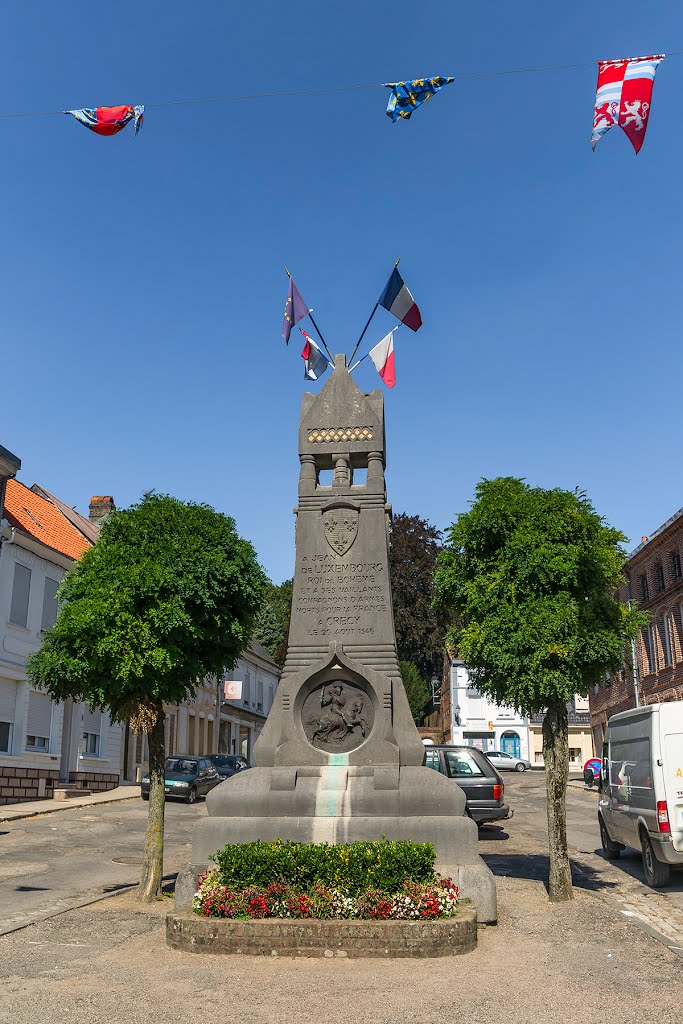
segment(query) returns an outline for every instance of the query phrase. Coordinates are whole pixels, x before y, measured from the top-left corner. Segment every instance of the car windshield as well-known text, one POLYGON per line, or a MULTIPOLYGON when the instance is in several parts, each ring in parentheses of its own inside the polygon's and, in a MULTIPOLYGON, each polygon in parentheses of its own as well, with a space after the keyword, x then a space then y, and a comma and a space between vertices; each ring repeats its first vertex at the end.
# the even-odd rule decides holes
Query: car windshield
POLYGON ((172 758, 166 760, 165 767, 166 772, 191 775, 197 773, 198 764, 197 760, 186 759, 182 758, 172 758))
POLYGON ((219 767, 225 767, 234 768, 238 767, 242 763, 238 757, 226 755, 217 755, 211 758, 215 765, 219 767))

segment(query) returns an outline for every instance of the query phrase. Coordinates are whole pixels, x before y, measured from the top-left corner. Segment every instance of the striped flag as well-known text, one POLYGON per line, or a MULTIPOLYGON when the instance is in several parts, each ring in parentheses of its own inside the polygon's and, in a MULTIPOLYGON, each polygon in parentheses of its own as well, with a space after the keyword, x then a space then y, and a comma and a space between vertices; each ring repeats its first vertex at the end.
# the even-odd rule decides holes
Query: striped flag
POLYGON ((389 388, 393 388, 396 382, 394 359, 394 342, 393 338, 394 332, 392 331, 384 338, 368 353, 385 385, 389 388))
POLYGON ((329 361, 319 348, 311 337, 301 328, 299 328, 305 340, 304 348, 300 354, 305 361, 305 369, 304 378, 310 380, 317 380, 328 369, 329 361))
POLYGON ((396 267, 394 268, 388 282, 379 300, 379 304, 412 330, 417 331, 422 324, 421 314, 419 309, 396 267))

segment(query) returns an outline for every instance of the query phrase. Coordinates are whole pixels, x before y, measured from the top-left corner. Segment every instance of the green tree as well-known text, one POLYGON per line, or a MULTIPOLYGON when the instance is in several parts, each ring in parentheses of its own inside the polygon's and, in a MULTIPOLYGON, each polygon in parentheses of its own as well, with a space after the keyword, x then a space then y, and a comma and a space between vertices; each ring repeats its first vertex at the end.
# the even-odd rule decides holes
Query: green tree
POLYGON ((513 706, 530 715, 544 712, 543 751, 545 759, 550 863, 549 892, 551 900, 559 901, 573 898, 566 834, 566 790, 568 775, 568 703, 575 694, 583 695, 609 671, 617 671, 624 663, 624 644, 639 630, 644 617, 618 601, 615 595, 625 560, 624 535, 606 524, 583 493, 533 488, 516 478, 500 478, 479 483, 471 510, 460 515, 447 533, 447 543, 441 555, 435 579, 439 603, 457 611, 462 618, 447 636, 469 668, 474 684, 497 702, 513 706))
POLYGON ((408 661, 400 661, 399 666, 403 682, 413 719, 417 725, 423 725, 427 707, 431 697, 431 689, 427 681, 423 678, 414 662, 408 661))
POLYGON ((265 597, 256 618, 254 628, 254 636, 274 659, 285 638, 282 624, 276 615, 272 605, 267 597, 265 597))
POLYGON ((264 617, 270 624, 267 632, 265 626, 261 631, 267 635, 269 643, 265 642, 257 632, 257 637, 279 666, 283 667, 287 651, 291 612, 293 588, 293 579, 289 579, 278 585, 268 582, 263 606, 268 605, 268 610, 263 612, 264 617), (279 638, 275 644, 275 637, 279 638))
POLYGON ((238 536, 233 520, 204 505, 182 502, 169 496, 149 494, 137 505, 111 514, 102 527, 100 538, 62 583, 59 594, 60 615, 37 653, 28 661, 28 675, 32 684, 47 691, 58 702, 70 697, 109 711, 115 721, 130 719, 134 729, 149 735, 150 800, 140 892, 142 900, 151 901, 160 893, 163 870, 164 787, 164 702, 178 703, 192 696, 198 680, 232 667, 250 639, 255 615, 261 603, 265 578, 250 544, 238 536))
POLYGON ((399 659, 413 662, 423 677, 430 679, 435 675, 441 678, 447 620, 442 611, 434 605, 434 575, 441 546, 441 532, 425 519, 399 512, 392 517, 390 561, 390 571, 396 640, 399 659))

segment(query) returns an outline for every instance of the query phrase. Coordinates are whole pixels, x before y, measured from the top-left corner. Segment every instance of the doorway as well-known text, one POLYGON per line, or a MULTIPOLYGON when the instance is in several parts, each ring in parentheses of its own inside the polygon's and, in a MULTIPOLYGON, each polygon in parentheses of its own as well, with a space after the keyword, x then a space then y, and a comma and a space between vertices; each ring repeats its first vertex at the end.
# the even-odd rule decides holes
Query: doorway
POLYGON ((515 732, 511 731, 507 731, 501 735, 501 751, 518 759, 521 755, 521 743, 519 735, 515 732))

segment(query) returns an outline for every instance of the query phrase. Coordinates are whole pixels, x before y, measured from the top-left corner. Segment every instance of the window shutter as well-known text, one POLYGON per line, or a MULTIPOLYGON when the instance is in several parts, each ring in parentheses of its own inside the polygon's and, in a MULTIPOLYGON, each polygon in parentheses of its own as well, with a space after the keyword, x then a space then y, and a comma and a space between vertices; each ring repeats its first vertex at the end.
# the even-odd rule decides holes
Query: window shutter
POLYGON ((27 735, 48 738, 50 737, 50 731, 52 715, 52 700, 48 694, 31 690, 29 694, 29 702, 27 726, 26 731, 27 735))
POLYGON ((46 630, 52 627, 56 623, 58 609, 57 604, 56 595, 59 584, 50 578, 46 578, 43 599, 41 629, 46 630))
POLYGON ((0 681, 0 722, 10 723, 14 724, 15 716, 17 690, 17 686, 14 682, 8 681, 0 681))
POLYGON ((101 718, 102 714, 101 710, 94 710, 86 705, 83 716, 83 733, 91 733, 99 735, 101 730, 101 718))
POLYGON ((11 601, 10 622, 23 627, 27 627, 31 573, 29 568, 19 563, 15 563, 14 570, 13 585, 11 601))

